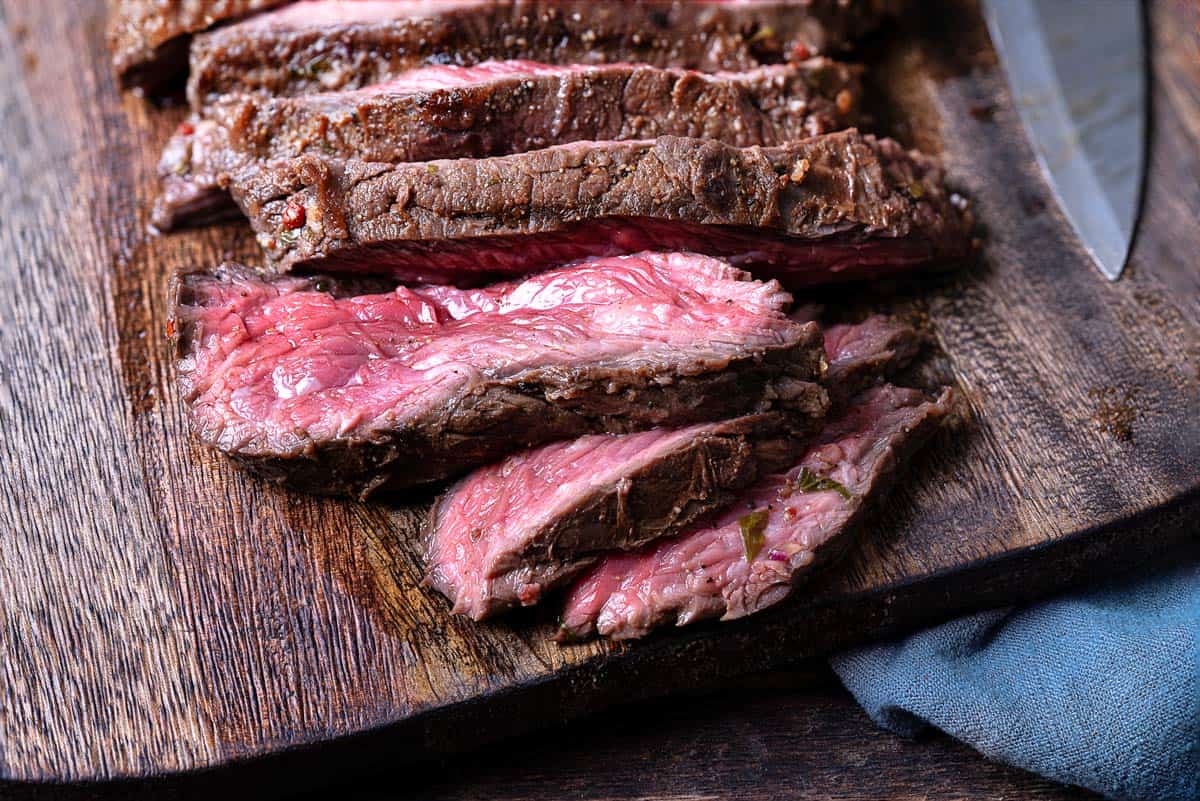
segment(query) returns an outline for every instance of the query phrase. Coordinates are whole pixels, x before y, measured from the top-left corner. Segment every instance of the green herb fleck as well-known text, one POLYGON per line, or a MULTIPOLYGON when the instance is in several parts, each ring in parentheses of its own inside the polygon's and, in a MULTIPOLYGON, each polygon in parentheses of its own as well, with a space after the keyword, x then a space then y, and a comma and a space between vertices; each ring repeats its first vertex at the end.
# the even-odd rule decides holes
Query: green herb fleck
POLYGON ((320 292, 329 292, 332 288, 332 284, 330 280, 324 277, 318 277, 313 281, 312 286, 313 290, 320 292))
POLYGON ((294 68, 290 71, 293 78, 315 79, 323 72, 327 71, 331 66, 328 60, 321 56, 317 56, 300 66, 294 68))
POLYGON ((768 510, 760 509, 743 516, 738 521, 744 546, 745 558, 747 562, 752 562, 761 550, 765 541, 764 533, 768 520, 768 510))
POLYGON ((922 183, 915 181, 908 184, 908 192, 913 199, 921 199, 926 193, 926 188, 922 183))
POLYGON ((835 491, 845 499, 850 500, 852 496, 848 489, 836 480, 819 475, 807 467, 803 467, 796 479, 792 482, 794 487, 804 493, 827 491, 835 491))
POLYGON ((428 163, 426 169, 428 174, 434 174, 438 173, 439 169, 437 165, 432 163, 428 163))
POLYGON ((301 229, 290 230, 282 229, 276 235, 276 239, 289 246, 295 244, 299 238, 301 229))
POLYGON ((775 37, 775 33, 774 28, 768 25, 764 25, 755 32, 748 41, 751 44, 755 44, 759 42, 772 39, 775 37))

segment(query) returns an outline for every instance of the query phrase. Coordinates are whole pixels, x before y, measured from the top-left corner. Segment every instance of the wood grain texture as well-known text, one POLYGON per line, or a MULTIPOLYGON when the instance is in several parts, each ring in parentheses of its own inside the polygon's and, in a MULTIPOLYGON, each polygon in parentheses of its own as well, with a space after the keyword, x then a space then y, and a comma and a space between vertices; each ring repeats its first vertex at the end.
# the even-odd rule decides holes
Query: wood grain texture
MULTIPOLYGON (((386 768, 374 776, 339 776, 328 786, 309 790, 290 801, 394 801, 417 798, 427 801, 538 801, 568 797, 581 801, 785 801, 805 799, 840 801, 1005 801, 1091 801, 1099 796, 992 762, 947 737, 932 735, 910 740, 877 730, 827 669, 799 665, 784 671, 744 675, 710 691, 654 700, 633 708, 621 706, 592 718, 509 741, 470 757, 457 756, 406 767, 401 777, 386 768)), ((190 798, 206 801, 230 796, 210 789, 170 791, 157 785, 84 787, 27 786, 3 798, 7 801, 163 801, 190 798)), ((235 797, 259 800, 270 795, 270 786, 234 789, 235 797)))
POLYGON ((983 607, 1041 595, 1128 565, 1186 537, 1200 509, 1200 100, 1193 3, 1165 0, 1153 4, 1154 124, 1146 208, 1127 279, 1110 285, 1093 272, 1037 174, 973 7, 960 3, 930 14, 946 31, 913 31, 881 58, 905 78, 882 89, 926 124, 896 117, 890 127, 941 151, 987 228, 982 264, 935 287, 856 296, 856 306, 895 310, 922 322, 939 346, 916 378, 956 382, 971 414, 936 443, 882 509, 846 564, 816 579, 795 603, 734 624, 669 632, 632 645, 590 644, 561 648, 547 640, 550 611, 483 626, 448 616, 445 602, 421 588, 415 528, 421 510, 300 497, 259 484, 189 440, 167 360, 163 299, 170 270, 232 257, 258 259, 249 231, 240 224, 160 238, 146 232, 158 148, 182 116, 118 94, 103 48, 103 4, 0 0, 0 103, 4 121, 0 168, 0 553, 0 777, 30 782, 151 776, 220 765, 227 775, 273 775, 276 789, 303 784, 316 772, 417 758, 504 737, 608 706, 718 679, 983 607))
POLYGON ((1006 766, 988 762, 965 746, 940 736, 909 740, 877 730, 848 694, 835 685, 798 691, 782 687, 763 687, 759 682, 773 677, 751 676, 734 692, 651 702, 637 709, 617 709, 583 725, 560 728, 552 736, 506 744, 466 766, 448 762, 438 768, 416 772, 406 789, 350 791, 347 801, 392 801, 417 796, 427 801, 464 801, 482 797, 494 801, 531 801, 553 797, 593 801, 783 801, 787 799, 926 801, 1024 799, 1028 801, 1082 801, 1099 798, 1087 791, 1057 784, 1006 766))

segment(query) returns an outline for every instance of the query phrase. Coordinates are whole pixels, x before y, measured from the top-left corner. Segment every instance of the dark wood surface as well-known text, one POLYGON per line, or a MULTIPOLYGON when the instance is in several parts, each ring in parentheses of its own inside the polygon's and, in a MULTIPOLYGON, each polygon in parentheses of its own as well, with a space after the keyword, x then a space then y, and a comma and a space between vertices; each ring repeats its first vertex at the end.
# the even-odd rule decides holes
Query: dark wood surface
MULTIPOLYGON (((480 798, 503 801, 567 798, 583 801, 783 801, 787 799, 927 801, 1025 799, 1029 801, 1082 801, 1099 798, 1088 791, 1055 783, 1010 767, 985 761, 978 753, 944 736, 932 734, 911 740, 879 731, 831 676, 817 677, 802 673, 745 676, 719 693, 660 699, 635 709, 619 708, 589 721, 509 743, 475 758, 456 758, 418 771, 408 788, 348 790, 348 801, 396 801, 417 796, 428 801, 455 801, 480 798)), ((321 791, 305 801, 330 797, 321 791)))
POLYGON ((1095 275, 1039 178, 973 8, 955 5, 919 15, 941 29, 911 31, 883 57, 888 94, 907 111, 889 126, 944 157, 987 229, 981 265, 930 288, 898 287, 894 296, 855 294, 857 307, 890 308, 923 322, 939 347, 921 377, 957 383, 969 415, 930 450, 880 512, 847 562, 815 580, 795 603, 739 623, 666 633, 632 645, 596 643, 562 649, 546 639, 550 619, 537 613, 487 627, 449 617, 443 601, 420 588, 413 528, 420 511, 307 498, 264 487, 188 440, 163 341, 165 281, 174 268, 256 255, 248 230, 234 225, 159 239, 146 230, 157 150, 182 114, 118 95, 104 55, 102 4, 0 0, 0 106, 4 119, 0 166, 0 656, 0 778, 47 781, 156 776, 214 766, 223 777, 272 777, 274 789, 305 784, 311 776, 418 759, 494 740, 666 692, 686 689, 977 608, 1033 597, 1122 568, 1185 538, 1200 511, 1200 98, 1194 2, 1162 0, 1153 4, 1154 114, 1146 208, 1128 277, 1114 286, 1095 275))
MULTIPOLYGON (((291 801, 458 801, 537 801, 569 798, 578 801, 789 801, 793 799, 836 799, 840 801, 1005 801, 1089 801, 1098 797, 1082 789, 1060 785, 1022 771, 992 762, 949 738, 933 733, 911 740, 877 730, 825 667, 802 665, 784 670, 742 676, 711 692, 680 694, 629 708, 621 706, 591 718, 508 741, 484 750, 366 776, 339 776, 328 785, 294 796, 291 801)), ((0 792, 2 801, 175 801, 186 798, 208 801, 231 798, 230 794, 188 784, 177 792, 159 786, 70 788, 30 786, 0 792)), ((233 797, 257 800, 271 796, 271 783, 236 787, 233 797)))

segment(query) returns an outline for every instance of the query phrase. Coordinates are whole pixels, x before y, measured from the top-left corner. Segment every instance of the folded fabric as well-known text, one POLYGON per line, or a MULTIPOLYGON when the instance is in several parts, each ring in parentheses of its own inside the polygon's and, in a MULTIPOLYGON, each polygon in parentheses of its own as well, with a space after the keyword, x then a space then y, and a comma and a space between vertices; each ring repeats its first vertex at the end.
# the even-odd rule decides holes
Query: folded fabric
POLYGON ((985 755, 1065 783, 1083 786, 1113 799, 1200 800, 1200 548, 1192 546, 1166 567, 1147 571, 1101 586, 1025 607, 988 612, 946 623, 896 642, 858 649, 832 658, 833 668, 869 715, 882 727, 910 736, 931 725, 971 745, 985 755))

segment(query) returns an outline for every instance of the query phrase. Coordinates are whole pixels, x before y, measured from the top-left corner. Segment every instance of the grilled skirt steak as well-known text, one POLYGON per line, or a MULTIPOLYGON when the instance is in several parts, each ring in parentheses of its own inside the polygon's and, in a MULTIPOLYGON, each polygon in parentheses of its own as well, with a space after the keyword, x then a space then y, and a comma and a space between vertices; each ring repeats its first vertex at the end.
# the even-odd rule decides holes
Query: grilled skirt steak
POLYGON ((852 398, 883 377, 889 376, 908 366, 916 356, 921 346, 921 337, 915 329, 892 318, 875 314, 861 323, 832 325, 824 329, 824 345, 828 366, 824 382, 835 408, 839 409, 849 403, 852 398))
POLYGON ((521 59, 560 64, 591 63, 638 63, 713 71, 742 69, 837 50, 878 25, 900 0, 692 0, 621 2, 585 2, 581 0, 357 0, 353 2, 319 1, 298 3, 195 38, 191 54, 188 96, 196 110, 220 95, 256 92, 275 96, 357 88, 386 81, 404 71, 433 62, 470 66, 487 60, 521 59))
MULTIPOLYGON (((633 549, 679 531, 702 516, 728 506, 739 492, 766 475, 792 467, 803 447, 802 437, 815 421, 803 418, 798 427, 783 414, 769 413, 676 429, 659 429, 623 435, 591 435, 517 454, 475 471, 448 490, 435 504, 426 524, 428 582, 454 602, 454 611, 481 620, 517 605, 533 605, 548 591, 568 581, 609 551, 633 549)), ((834 327, 824 335, 829 364, 830 394, 854 395, 873 379, 907 365, 918 348, 915 330, 880 316, 859 325, 834 327)))
POLYGON ((784 312, 791 299, 775 282, 760 282, 723 262, 690 254, 645 254, 558 269, 521 282, 474 290, 398 287, 391 293, 344 297, 322 290, 324 279, 262 278, 234 265, 177 279, 173 317, 181 389, 196 436, 268 478, 304 491, 366 496, 379 489, 396 489, 451 477, 524 448, 594 432, 624 432, 664 425, 677 426, 773 410, 811 417, 823 415, 828 398, 817 382, 824 364, 819 327, 787 319, 784 312))
POLYGON ((843 413, 829 423, 792 470, 772 476, 756 486, 720 515, 678 536, 652 543, 640 551, 610 555, 588 572, 569 593, 561 620, 560 639, 575 639, 599 634, 619 639, 640 637, 660 625, 682 625, 709 618, 733 619, 751 614, 787 598, 799 578, 830 558, 832 549, 842 544, 861 518, 865 501, 883 492, 903 458, 923 444, 944 419, 952 403, 949 389, 934 401, 918 391, 882 384, 859 395, 843 413))
POLYGON ((149 92, 156 92, 182 78, 186 72, 189 42, 192 34, 206 29, 218 23, 284 4, 288 0, 178 0, 168 3, 158 0, 109 0, 108 39, 114 66, 124 85, 149 92))
POLYGON ((471 284, 498 275, 525 273, 585 258, 651 250, 694 250, 727 258, 739 266, 761 268, 790 286, 869 277, 952 261, 968 252, 967 221, 943 185, 942 171, 930 160, 895 143, 849 130, 769 148, 737 148, 706 140, 671 137, 631 142, 581 142, 503 157, 433 161, 422 164, 382 164, 309 155, 244 172, 233 180, 233 197, 249 218, 275 270, 298 268, 351 273, 385 273, 403 280, 471 284))
POLYGON ((453 601, 453 611, 480 621, 518 605, 536 604, 544 593, 570 580, 609 550, 628 550, 676 531, 702 515, 730 503, 736 491, 750 485, 763 469, 785 469, 792 442, 784 415, 772 413, 680 428, 662 428, 622 435, 593 435, 543 446, 473 472, 442 496, 431 511, 427 533, 427 582, 453 601))
POLYGON ((235 210, 225 192, 232 174, 252 167, 256 161, 293 158, 308 152, 372 162, 409 162, 518 153, 581 140, 637 140, 673 135, 715 139, 735 146, 774 145, 853 126, 861 90, 858 69, 816 57, 796 66, 779 65, 738 73, 709 74, 636 65, 554 66, 525 61, 489 62, 473 67, 433 66, 408 72, 389 82, 359 90, 290 97, 233 96, 220 99, 206 110, 205 118, 186 122, 168 144, 158 167, 164 190, 154 212, 154 223, 164 230, 195 217, 197 221, 235 210))

